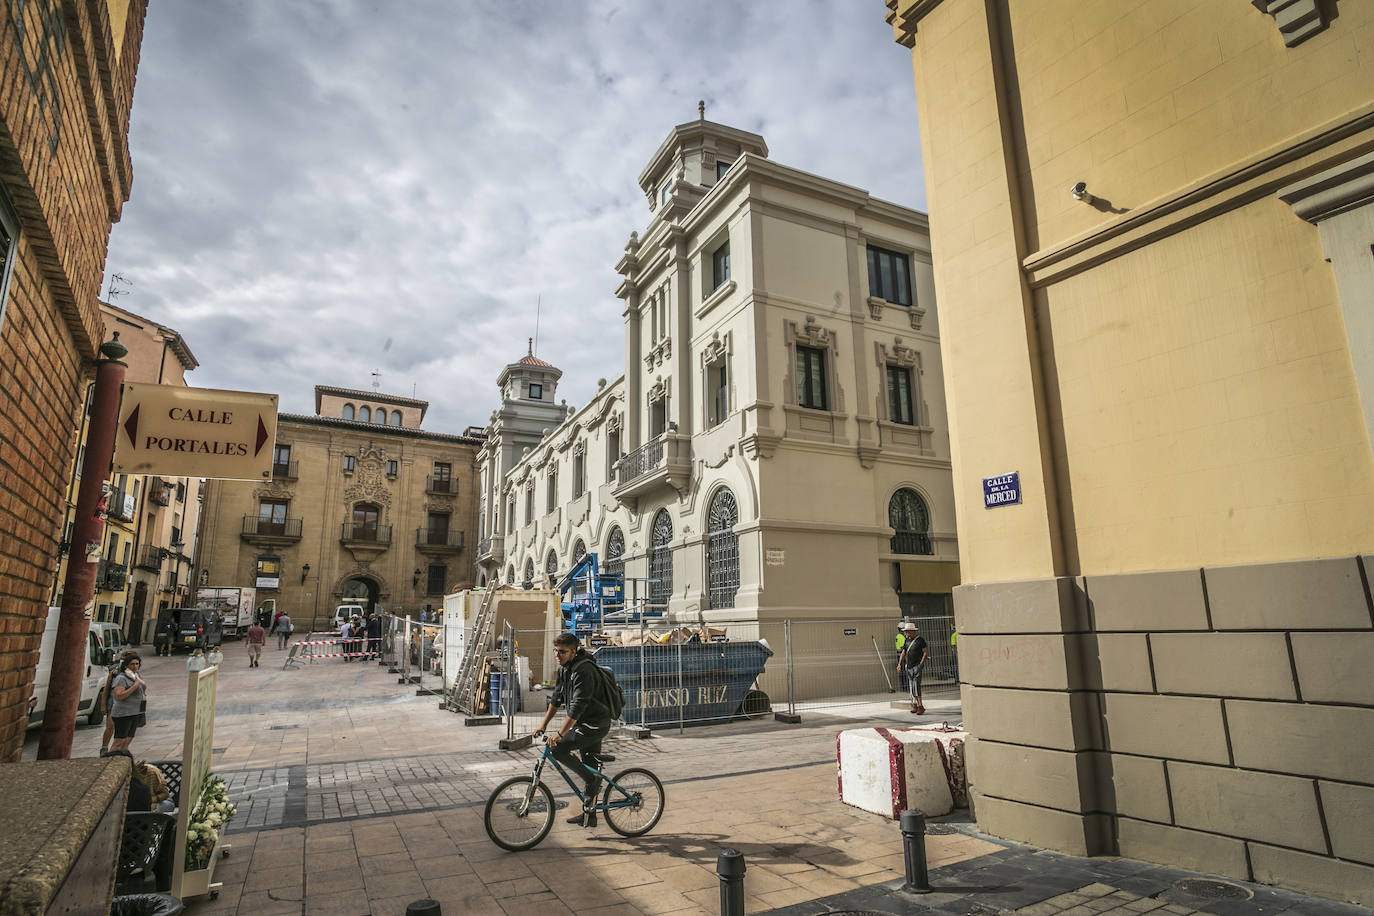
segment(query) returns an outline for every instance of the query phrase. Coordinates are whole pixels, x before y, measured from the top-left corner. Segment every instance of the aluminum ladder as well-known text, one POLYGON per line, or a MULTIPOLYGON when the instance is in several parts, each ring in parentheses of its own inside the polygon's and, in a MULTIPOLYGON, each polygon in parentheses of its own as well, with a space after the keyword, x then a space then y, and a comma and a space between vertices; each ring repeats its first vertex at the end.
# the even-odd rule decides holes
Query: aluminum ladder
POLYGON ((479 673, 485 658, 495 617, 494 608, 494 596, 501 585, 494 585, 487 589, 479 609, 471 638, 467 641, 449 702, 450 708, 468 715, 475 715, 474 700, 479 673))

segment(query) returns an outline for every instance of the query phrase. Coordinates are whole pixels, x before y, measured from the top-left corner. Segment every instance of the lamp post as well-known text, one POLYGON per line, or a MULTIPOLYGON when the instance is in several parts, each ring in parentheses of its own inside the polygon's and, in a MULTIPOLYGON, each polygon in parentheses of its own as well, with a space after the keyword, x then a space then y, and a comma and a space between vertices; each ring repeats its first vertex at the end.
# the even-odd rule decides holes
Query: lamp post
POLYGON ((114 333, 111 340, 101 345, 96 363, 94 390, 73 529, 71 554, 67 562, 59 621, 55 640, 46 709, 39 740, 37 759, 66 759, 70 756, 85 660, 84 646, 90 629, 84 610, 93 597, 99 551, 105 524, 104 484, 111 470, 122 384, 128 365, 120 360, 129 352, 114 333))
POLYGON ((311 568, 309 563, 304 563, 301 568, 300 583, 302 586, 306 581, 308 575, 311 568))

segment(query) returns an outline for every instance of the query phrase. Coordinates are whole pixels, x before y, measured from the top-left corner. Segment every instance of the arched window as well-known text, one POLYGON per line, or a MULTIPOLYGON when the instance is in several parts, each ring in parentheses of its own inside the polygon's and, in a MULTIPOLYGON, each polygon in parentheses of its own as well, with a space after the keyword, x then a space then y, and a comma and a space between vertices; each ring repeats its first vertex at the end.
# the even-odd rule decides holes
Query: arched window
POLYGON ((929 533, 930 525, 927 504, 914 489, 902 488, 895 492, 889 503, 889 523, 896 532, 891 541, 891 550, 893 554, 933 555, 933 548, 929 533))
POLYGON ((527 558, 524 569, 524 579, 522 584, 522 588, 527 589, 533 588, 534 584, 534 565, 532 559, 527 558))
POLYGON ((604 557, 604 562, 600 565, 604 575, 624 576, 624 559, 625 543, 623 533, 620 527, 616 526, 611 529, 607 539, 604 557))
POLYGON ((402 413, 398 410, 391 411, 390 420, 390 425, 398 426, 402 426, 402 413))
POLYGON ((545 568, 545 572, 552 581, 556 583, 558 566, 558 560, 556 552, 551 548, 546 557, 545 568))
POLYGON ((342 411, 342 418, 346 420, 353 420, 355 416, 355 409, 353 404, 344 404, 342 411))
POLYGON ((371 422, 371 408, 365 405, 359 408, 358 419, 363 422, 371 422))
POLYGON ((376 424, 385 424, 387 413, 385 408, 378 407, 375 411, 373 417, 373 422, 376 424))
POLYGON ((508 565, 506 576, 506 584, 511 585, 515 583, 516 572, 513 563, 508 565))
POLYGON ((673 536, 673 526, 666 510, 659 510, 652 523, 649 576, 652 581, 649 586, 651 607, 666 611, 668 602, 673 590, 672 550, 669 545, 673 536))
POLYGON ((732 608, 740 582, 738 536, 733 529, 738 520, 737 502, 728 488, 720 488, 712 499, 707 514, 707 539, 706 550, 710 608, 732 608))
POLYGON ((580 538, 575 542, 572 554, 571 565, 575 565, 585 557, 587 553, 587 549, 585 544, 580 538))

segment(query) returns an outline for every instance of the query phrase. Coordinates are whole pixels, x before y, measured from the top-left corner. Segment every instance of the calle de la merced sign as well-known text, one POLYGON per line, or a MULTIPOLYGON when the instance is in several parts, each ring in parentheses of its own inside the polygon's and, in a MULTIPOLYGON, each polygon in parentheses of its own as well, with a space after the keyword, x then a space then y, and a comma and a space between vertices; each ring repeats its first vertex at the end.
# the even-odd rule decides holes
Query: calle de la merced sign
POLYGON ((277 395, 270 394, 137 383, 123 383, 113 468, 114 473, 232 479, 270 479, 277 422, 277 395))

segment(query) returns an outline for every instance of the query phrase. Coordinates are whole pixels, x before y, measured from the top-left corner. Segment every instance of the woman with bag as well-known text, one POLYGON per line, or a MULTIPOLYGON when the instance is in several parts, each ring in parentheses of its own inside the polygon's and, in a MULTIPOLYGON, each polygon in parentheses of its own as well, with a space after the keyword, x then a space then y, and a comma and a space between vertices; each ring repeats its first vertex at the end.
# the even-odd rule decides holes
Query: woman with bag
POLYGON ((124 659, 112 683, 114 699, 111 710, 111 717, 115 723, 114 732, 115 739, 111 745, 111 752, 128 749, 138 727, 144 723, 144 714, 146 707, 146 684, 141 677, 141 657, 137 654, 131 654, 124 659))

